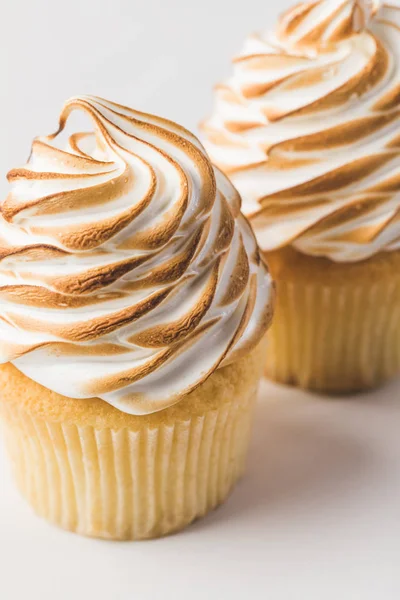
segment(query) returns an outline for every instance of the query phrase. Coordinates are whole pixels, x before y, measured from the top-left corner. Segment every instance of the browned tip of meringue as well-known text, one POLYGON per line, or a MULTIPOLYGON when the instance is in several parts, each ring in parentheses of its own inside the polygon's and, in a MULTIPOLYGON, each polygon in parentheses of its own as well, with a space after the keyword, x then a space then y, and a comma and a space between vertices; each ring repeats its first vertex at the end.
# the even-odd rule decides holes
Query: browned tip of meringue
POLYGON ((311 2, 304 3, 300 2, 286 10, 281 17, 278 28, 278 37, 281 37, 293 34, 299 26, 303 23, 305 18, 306 18, 319 2, 315 0, 311 2))
MULTIPOLYGON (((269 327, 272 321, 275 303, 275 283, 272 281, 272 296, 270 302, 264 304, 262 313, 260 319, 262 323, 262 327, 254 331, 252 336, 250 336, 242 347, 240 352, 233 350, 229 357, 229 362, 238 358, 242 352, 247 352, 258 344, 262 338, 262 330, 266 331, 269 327)), ((257 294, 257 278, 255 274, 253 274, 250 279, 250 285, 248 299, 245 312, 244 313, 240 325, 232 342, 232 346, 233 348, 237 341, 242 335, 249 323, 255 306, 257 294)), ((224 367, 226 362, 221 362, 224 367)))
MULTIPOLYGON (((118 173, 117 169, 110 171, 93 174, 81 174, 80 178, 92 179, 107 175, 107 184, 94 184, 86 188, 76 189, 72 194, 70 190, 49 195, 24 202, 15 202, 14 194, 10 193, 2 205, 2 214, 5 219, 10 222, 19 214, 29 209, 31 215, 47 215, 65 213, 70 211, 99 206, 106 204, 119 197, 133 187, 134 183, 133 175, 127 166, 124 170, 118 173)), ((16 181, 17 179, 37 181, 43 180, 48 181, 59 179, 64 179, 76 180, 76 174, 38 173, 24 169, 15 169, 8 174, 9 181, 16 181)), ((135 211, 131 212, 132 218, 150 202, 152 193, 149 193, 135 211)))
POLYGON ((218 282, 220 259, 213 265, 205 277, 206 283, 203 287, 202 292, 197 302, 192 306, 188 312, 174 321, 167 324, 154 326, 135 334, 128 339, 129 343, 133 343, 143 347, 153 348, 169 346, 178 342, 187 336, 198 327, 199 323, 205 316, 209 309, 214 298, 218 282))
POLYGON ((152 310, 165 300, 174 289, 170 286, 154 293, 136 304, 102 316, 73 322, 70 324, 48 323, 43 323, 40 319, 15 313, 9 311, 10 322, 14 323, 14 325, 28 332, 41 332, 46 331, 53 336, 57 336, 64 341, 73 342, 85 342, 96 340, 125 326, 131 324, 145 314, 152 310))
POLYGON ((244 292, 248 284, 250 273, 249 262, 246 250, 243 243, 243 240, 240 240, 240 249, 238 253, 237 258, 228 286, 224 295, 221 300, 220 305, 223 306, 228 305, 238 299, 244 292))
MULTIPOLYGON (((281 120, 289 116, 302 117, 346 105, 350 101, 360 97, 383 80, 389 69, 389 57, 387 52, 381 41, 374 37, 374 42, 376 46, 375 51, 362 69, 355 75, 347 81, 332 91, 328 92, 302 107, 294 109, 290 111, 276 107, 265 107, 264 112, 270 122, 281 120)), ((293 78, 289 78, 289 90, 292 86, 296 86, 296 74, 293 78)), ((282 85, 282 92, 285 92, 285 82, 282 85)))
POLYGON ((397 84, 387 92, 381 96, 379 100, 374 104, 373 109, 376 111, 385 111, 395 109, 399 107, 400 101, 400 84, 397 84))
POLYGON ((370 223, 364 224, 362 223, 356 224, 360 215, 367 216, 374 213, 380 205, 383 197, 379 194, 366 194, 355 198, 353 202, 340 207, 330 213, 316 224, 312 226, 313 233, 317 234, 327 229, 331 231, 329 238, 332 241, 339 240, 342 242, 351 242, 359 244, 370 243, 386 228, 389 222, 393 219, 393 215, 386 215, 370 223), (345 231, 341 230, 339 233, 335 234, 335 228, 340 226, 344 221, 348 223, 354 223, 354 227, 350 227, 345 231))
POLYGON ((104 292, 100 299, 95 295, 72 295, 60 293, 40 286, 16 284, 0 287, 0 298, 17 304, 38 308, 60 309, 75 308, 79 308, 96 305, 104 302, 118 299, 124 295, 120 292, 104 292))
POLYGON ((358 32, 367 28, 371 20, 377 13, 380 7, 380 0, 335 0, 316 0, 312 2, 301 3, 291 8, 283 14, 278 25, 277 34, 278 39, 296 48, 305 48, 315 46, 322 48, 345 39, 358 32))
POLYGON ((13 246, 0 240, 0 261, 11 257, 15 257, 24 262, 31 262, 44 259, 44 260, 55 259, 68 256, 68 252, 50 245, 44 244, 34 244, 26 246, 13 246))
MULTIPOLYGON (((186 136, 188 135, 195 140, 194 136, 187 130, 181 126, 169 120, 133 110, 125 106, 113 103, 115 108, 109 108, 110 114, 117 114, 117 109, 120 108, 127 112, 124 116, 127 122, 131 122, 139 129, 155 134, 160 138, 172 143, 181 149, 196 163, 201 175, 203 185, 200 192, 201 196, 201 200, 204 205, 205 210, 209 210, 212 206, 216 191, 216 184, 211 162, 205 154, 194 144, 188 143, 186 136)), ((62 131, 65 126, 66 120, 71 112, 77 108, 87 111, 91 115, 96 117, 96 111, 94 111, 90 101, 83 98, 73 98, 65 104, 60 117, 60 123, 59 130, 53 135, 56 136, 62 131)), ((97 119, 97 127, 106 141, 110 137, 104 125, 97 119)), ((165 152, 164 154, 167 159, 172 160, 165 152)), ((114 122, 113 126, 118 130, 119 128, 114 122)), ((175 162, 176 168, 180 169, 179 165, 175 162)), ((163 153, 162 149, 158 148, 159 152, 163 153)), ((98 98, 101 104, 102 99, 98 98)))
POLYGON ((362 157, 355 160, 350 163, 297 186, 271 194, 261 199, 261 203, 267 205, 268 201, 282 199, 295 201, 295 199, 314 195, 325 195, 330 192, 335 192, 347 187, 356 181, 366 177, 386 164, 394 159, 396 155, 390 154, 377 154, 372 156, 362 157))
MULTIPOLYGON (((86 389, 87 396, 100 396, 106 392, 119 390, 149 375, 161 367, 175 356, 180 354, 183 350, 194 343, 198 337, 202 335, 208 330, 215 325, 218 319, 214 318, 203 323, 174 345, 162 349, 149 361, 144 365, 122 370, 118 374, 100 378, 86 389)), ((201 384, 197 381, 196 384, 182 391, 177 398, 188 393, 201 384)), ((130 399, 144 397, 146 394, 130 394, 130 399)), ((208 374, 204 374, 206 379, 208 374)))
POLYGON ((389 113, 362 117, 337 126, 320 131, 316 133, 283 142, 270 149, 270 156, 277 152, 281 153, 308 152, 322 150, 326 148, 335 148, 353 143, 362 139, 385 127, 400 118, 400 109, 389 113))

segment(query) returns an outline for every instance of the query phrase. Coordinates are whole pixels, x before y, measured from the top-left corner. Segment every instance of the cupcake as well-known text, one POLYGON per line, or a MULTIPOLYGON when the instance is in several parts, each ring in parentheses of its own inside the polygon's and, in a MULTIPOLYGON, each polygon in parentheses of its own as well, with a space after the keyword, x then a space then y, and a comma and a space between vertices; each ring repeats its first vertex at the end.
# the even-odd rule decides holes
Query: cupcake
POLYGON ((213 162, 229 176, 243 198, 243 211, 250 219, 277 286, 277 306, 266 363, 266 374, 274 380, 328 393, 346 393, 375 387, 399 372, 400 366, 400 66, 400 9, 393 6, 380 6, 378 1, 326 0, 300 4, 283 14, 274 32, 252 36, 234 62, 233 76, 217 89, 215 112, 202 126, 208 152, 213 162))
POLYGON ((1 210, 0 311, 0 413, 18 487, 38 514, 60 526, 81 534, 112 539, 140 539, 165 535, 183 527, 224 500, 243 470, 256 391, 262 372, 266 330, 271 320, 273 292, 270 276, 259 254, 252 230, 240 211, 240 197, 224 175, 213 168, 198 140, 178 124, 94 97, 84 96, 70 99, 62 110, 56 134, 35 138, 28 164, 7 174, 11 188, 1 210), (70 114, 78 109, 89 123, 88 132, 75 132, 70 114))

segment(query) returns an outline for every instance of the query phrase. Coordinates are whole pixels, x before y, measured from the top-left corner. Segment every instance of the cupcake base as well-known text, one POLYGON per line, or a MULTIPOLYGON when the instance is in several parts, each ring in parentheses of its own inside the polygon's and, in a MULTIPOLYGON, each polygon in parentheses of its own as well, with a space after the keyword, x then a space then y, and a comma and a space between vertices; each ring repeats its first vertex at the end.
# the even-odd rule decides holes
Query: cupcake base
POLYGON ((197 518, 204 515, 224 500, 244 470, 254 402, 262 368, 265 347, 264 342, 248 356, 216 372, 198 388, 174 406, 155 414, 144 416, 125 415, 99 399, 76 400, 60 396, 31 381, 10 364, 0 366, 0 382, 2 390, 0 405, 8 449, 19 489, 39 515, 64 528, 88 536, 120 540, 137 540, 162 536, 181 529, 197 518))
POLYGON ((343 394, 375 388, 400 372, 400 251, 381 253, 370 259, 357 263, 335 263, 327 259, 305 256, 291 248, 285 248, 265 255, 277 287, 277 301, 274 321, 268 335, 270 342, 267 355, 266 376, 276 381, 326 393, 343 394))

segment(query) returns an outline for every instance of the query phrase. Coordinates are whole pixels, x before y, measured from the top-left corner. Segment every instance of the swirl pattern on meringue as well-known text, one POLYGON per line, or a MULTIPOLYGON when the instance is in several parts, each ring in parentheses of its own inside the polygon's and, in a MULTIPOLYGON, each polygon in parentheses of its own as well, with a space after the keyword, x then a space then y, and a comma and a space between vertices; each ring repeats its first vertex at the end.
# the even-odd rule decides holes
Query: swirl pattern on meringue
POLYGON ((324 256, 336 261, 350 262, 365 259, 381 251, 400 249, 400 8, 381 4, 376 0, 322 0, 298 5, 282 16, 275 31, 250 38, 241 54, 235 59, 233 77, 217 88, 214 114, 202 125, 208 152, 214 163, 227 173, 242 196, 244 213, 251 218, 261 248, 267 252, 289 244, 307 255, 324 256))
POLYGON ((57 133, 35 139, 27 166, 9 172, 11 191, 2 205, 0 224, 0 362, 12 362, 22 373, 51 390, 73 398, 99 397, 122 411, 133 414, 149 414, 173 404, 207 378, 216 369, 235 360, 258 343, 270 322, 273 292, 270 276, 260 257, 252 230, 240 211, 240 196, 222 173, 213 168, 198 139, 177 124, 94 97, 84 96, 68 100, 62 111, 57 133), (68 133, 73 111, 83 111, 91 124, 89 133, 68 133))

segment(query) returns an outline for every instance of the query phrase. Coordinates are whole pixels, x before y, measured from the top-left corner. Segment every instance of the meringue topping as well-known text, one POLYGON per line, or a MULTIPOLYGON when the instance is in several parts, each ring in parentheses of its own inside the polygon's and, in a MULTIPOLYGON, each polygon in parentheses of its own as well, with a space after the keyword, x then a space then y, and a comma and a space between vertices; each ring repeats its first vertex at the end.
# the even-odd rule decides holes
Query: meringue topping
POLYGON ((400 107, 400 8, 383 4, 376 0, 321 0, 297 5, 282 16, 275 31, 250 37, 241 53, 234 61, 234 75, 224 84, 217 87, 214 113, 202 126, 208 152, 212 159, 231 179, 243 197, 243 210, 251 219, 261 248, 266 251, 289 245, 306 254, 348 262, 365 259, 380 251, 400 249, 400 107))
POLYGON ((0 362, 11 362, 27 376, 51 390, 73 398, 100 397, 122 411, 133 414, 148 414, 172 405, 206 379, 216 369, 237 359, 258 343, 271 320, 273 289, 270 276, 260 257, 252 230, 240 211, 240 197, 224 175, 212 166, 199 141, 178 124, 94 97, 84 96, 70 99, 62 109, 57 133, 35 139, 27 166, 9 172, 10 192, 2 205, 0 221, 0 362), (83 112, 90 122, 89 132, 69 132, 73 111, 83 112))

